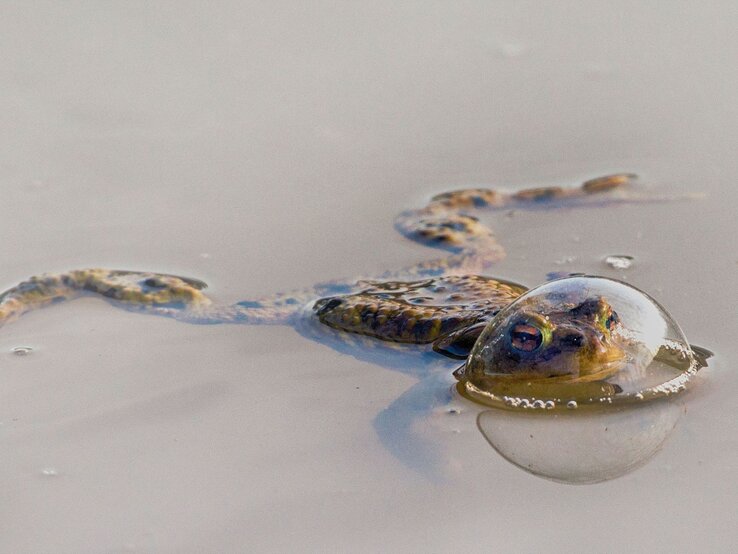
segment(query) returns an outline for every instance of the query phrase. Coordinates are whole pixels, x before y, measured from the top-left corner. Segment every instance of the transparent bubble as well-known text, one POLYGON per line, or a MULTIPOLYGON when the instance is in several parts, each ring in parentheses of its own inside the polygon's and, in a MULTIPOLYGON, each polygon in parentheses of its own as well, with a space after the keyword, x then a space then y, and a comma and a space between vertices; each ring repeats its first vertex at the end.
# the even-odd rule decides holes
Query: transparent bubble
POLYGON ((582 414, 576 410, 555 414, 551 417, 537 417, 535 413, 520 411, 487 410, 478 415, 477 426, 493 448, 506 459, 523 470, 538 476, 560 482, 576 484, 593 483, 609 480, 626 474, 643 465, 658 452, 674 428, 683 412, 680 403, 661 400, 641 405, 623 406, 615 409, 582 414))
POLYGON ((472 399, 491 406, 528 409, 566 409, 644 401, 682 391, 690 377, 703 365, 710 352, 698 348, 692 349, 675 320, 651 297, 628 284, 601 277, 575 276, 550 282, 529 291, 501 311, 486 327, 474 345, 464 369, 458 373, 460 393, 472 399))

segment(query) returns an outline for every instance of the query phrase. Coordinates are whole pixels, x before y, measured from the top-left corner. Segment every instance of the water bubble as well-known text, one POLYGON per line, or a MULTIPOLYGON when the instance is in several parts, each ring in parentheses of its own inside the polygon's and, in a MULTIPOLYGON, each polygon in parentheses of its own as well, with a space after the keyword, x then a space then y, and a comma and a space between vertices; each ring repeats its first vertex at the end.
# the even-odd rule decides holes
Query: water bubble
POLYGON ((28 346, 16 346, 18 347, 14 347, 11 351, 14 355, 19 356, 25 356, 29 354, 33 351, 33 348, 28 346))
POLYGON ((41 474, 45 476, 53 477, 58 475, 59 474, 57 469, 52 467, 48 467, 41 470, 41 474))
POLYGON ((549 413, 539 417, 510 410, 485 410, 477 418, 478 428, 493 448, 507 460, 525 471, 541 477, 567 483, 593 483, 612 479, 630 472, 647 462, 661 447, 671 433, 683 411, 679 402, 654 402, 625 407, 619 410, 590 411, 586 416, 576 411, 565 411, 552 418, 549 413))
POLYGON ((576 276, 549 282, 527 292, 499 312, 485 327, 470 352, 463 375, 457 373, 459 393, 484 405, 540 410, 571 409, 588 405, 604 408, 679 393, 705 361, 694 354, 685 336, 673 318, 651 297, 624 282, 600 277, 576 276), (579 356, 579 349, 596 340, 598 348, 596 356, 579 356), (515 341, 510 338, 516 333, 522 337, 515 341))
POLYGON ((606 264, 612 268, 622 270, 629 269, 632 265, 634 261, 634 257, 627 255, 610 255, 605 258, 604 261, 606 264))

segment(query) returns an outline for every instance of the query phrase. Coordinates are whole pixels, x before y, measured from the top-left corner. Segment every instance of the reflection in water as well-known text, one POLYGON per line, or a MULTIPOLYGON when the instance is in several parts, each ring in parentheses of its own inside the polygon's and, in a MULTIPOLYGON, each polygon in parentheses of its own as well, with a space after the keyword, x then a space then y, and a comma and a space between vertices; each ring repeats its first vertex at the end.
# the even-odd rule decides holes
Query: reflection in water
POLYGON ((646 463, 661 447, 675 426, 683 410, 678 402, 659 400, 640 405, 615 408, 600 411, 588 410, 584 414, 578 411, 555 413, 534 413, 494 409, 481 412, 477 419, 478 427, 494 449, 511 463, 532 474, 562 483, 583 484, 602 482, 624 475, 646 463))

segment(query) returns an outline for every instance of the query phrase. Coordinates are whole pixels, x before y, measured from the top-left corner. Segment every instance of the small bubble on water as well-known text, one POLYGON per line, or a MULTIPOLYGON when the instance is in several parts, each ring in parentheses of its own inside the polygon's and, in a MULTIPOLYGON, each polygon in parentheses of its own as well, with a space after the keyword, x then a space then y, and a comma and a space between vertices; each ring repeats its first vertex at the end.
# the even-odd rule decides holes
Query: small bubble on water
POLYGON ((632 266, 634 259, 632 256, 626 255, 610 255, 605 258, 604 261, 606 264, 612 268, 622 270, 628 269, 632 266))
POLYGON ((32 347, 26 346, 16 346, 18 347, 14 347, 11 351, 14 355, 19 356, 25 356, 29 354, 33 351, 32 347))
POLYGON ((639 400, 643 400, 644 399, 644 395, 641 393, 637 393, 635 396, 635 398, 639 400))
POLYGON ((42 475, 51 477, 58 476, 58 470, 52 467, 48 467, 43 469, 42 468, 41 473, 42 475))
POLYGON ((545 408, 550 410, 555 408, 555 403, 553 400, 549 400, 545 402, 545 408))
POLYGON ((578 408, 578 405, 576 401, 572 400, 568 402, 567 403, 567 408, 570 409, 574 409, 578 408))
POLYGON ((535 400, 532 405, 533 408, 536 409, 541 409, 545 407, 545 403, 541 400, 535 400))

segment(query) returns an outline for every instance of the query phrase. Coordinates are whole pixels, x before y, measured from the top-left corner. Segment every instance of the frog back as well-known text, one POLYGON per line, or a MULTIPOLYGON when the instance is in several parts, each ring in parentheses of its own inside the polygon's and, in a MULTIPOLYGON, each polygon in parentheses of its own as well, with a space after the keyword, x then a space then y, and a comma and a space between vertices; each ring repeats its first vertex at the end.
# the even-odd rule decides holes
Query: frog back
POLYGON ((493 278, 476 275, 454 275, 414 281, 359 281, 360 291, 352 294, 321 298, 313 304, 312 310, 320 321, 328 326, 348 332, 371 336, 382 340, 419 344, 430 343, 441 337, 461 328, 489 319, 528 289, 521 285, 493 278))

